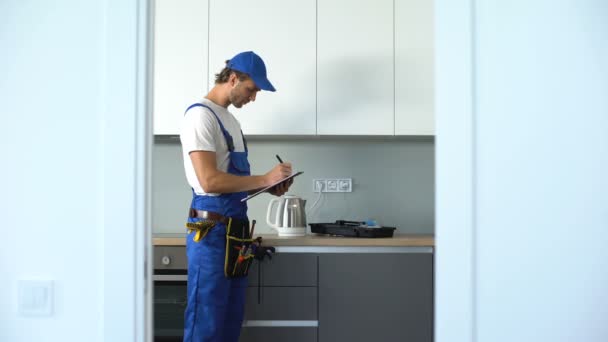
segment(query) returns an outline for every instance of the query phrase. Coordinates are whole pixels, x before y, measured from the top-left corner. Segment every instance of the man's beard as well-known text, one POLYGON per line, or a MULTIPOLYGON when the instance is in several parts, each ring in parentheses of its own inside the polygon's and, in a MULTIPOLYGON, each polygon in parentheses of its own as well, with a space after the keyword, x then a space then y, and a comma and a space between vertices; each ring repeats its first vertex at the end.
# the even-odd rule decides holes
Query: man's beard
POLYGON ((229 97, 229 99, 232 105, 237 108, 241 108, 242 106, 248 102, 243 99, 239 98, 241 97, 235 96, 232 92, 229 97))

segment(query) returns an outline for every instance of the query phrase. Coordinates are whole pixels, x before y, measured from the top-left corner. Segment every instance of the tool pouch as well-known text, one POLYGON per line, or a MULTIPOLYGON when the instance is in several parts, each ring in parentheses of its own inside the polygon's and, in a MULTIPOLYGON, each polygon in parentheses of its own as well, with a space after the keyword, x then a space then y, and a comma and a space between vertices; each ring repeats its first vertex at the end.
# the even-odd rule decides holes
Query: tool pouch
POLYGON ((226 227, 226 251, 224 272, 226 277, 230 278, 247 276, 249 268, 254 258, 253 248, 252 244, 254 240, 250 237, 250 231, 248 221, 237 220, 230 218, 226 227))
POLYGON ((189 222, 185 224, 188 229, 188 234, 192 233, 193 231, 197 233, 195 235, 193 238, 193 242, 198 242, 206 236, 210 229, 216 225, 215 221, 207 220, 195 222, 189 222))

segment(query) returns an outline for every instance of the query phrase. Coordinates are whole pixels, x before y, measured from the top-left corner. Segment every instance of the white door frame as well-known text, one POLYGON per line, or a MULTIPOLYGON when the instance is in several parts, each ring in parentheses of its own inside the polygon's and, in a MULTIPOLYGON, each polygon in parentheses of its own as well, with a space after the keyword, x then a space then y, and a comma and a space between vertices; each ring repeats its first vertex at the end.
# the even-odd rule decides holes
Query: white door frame
MULTIPOLYGON (((106 163, 104 172, 105 206, 104 258, 105 278, 104 295, 106 306, 104 321, 104 336, 106 340, 152 341, 151 270, 151 257, 150 170, 152 139, 151 99, 152 77, 152 1, 144 0, 121 1, 107 0, 106 5, 106 16, 113 25, 106 26, 106 123, 104 136, 106 143, 105 155, 108 161, 124 159, 125 163, 106 163), (113 181, 113 173, 133 169, 134 198, 124 199, 123 183, 113 181), (133 222, 114 222, 112 213, 128 211, 134 212, 133 222), (133 150, 125 149, 121 141, 114 140, 118 132, 124 132, 120 137, 132 135, 133 150), (121 301, 121 292, 129 291, 135 300, 131 307, 121 301), (135 116, 130 118, 124 104, 133 100, 135 116), (131 62, 124 58, 125 50, 132 54, 131 62), (126 226, 135 227, 131 234, 125 234, 126 226), (121 55, 120 59, 112 59, 116 55, 121 55)), ((435 2, 436 44, 436 239, 435 338, 436 342, 475 341, 475 217, 474 212, 475 118, 474 0, 457 1, 439 0, 435 2)))
POLYGON ((475 42, 474 19, 474 0, 453 1, 449 0, 436 0, 435 7, 436 94, 435 98, 436 118, 436 227, 435 232, 436 244, 435 279, 435 342, 476 342, 475 325, 475 251, 476 247, 475 234, 475 126, 475 84, 474 80, 475 70, 474 46, 475 42))
POLYGON ((102 183, 104 197, 103 206, 103 251, 104 279, 103 294, 104 311, 102 335, 105 341, 152 341, 152 310, 151 207, 150 203, 152 131, 151 98, 152 80, 151 76, 152 46, 151 0, 105 0, 104 5, 105 16, 104 38, 104 68, 105 74, 101 104, 104 108, 103 149, 104 166, 102 183))

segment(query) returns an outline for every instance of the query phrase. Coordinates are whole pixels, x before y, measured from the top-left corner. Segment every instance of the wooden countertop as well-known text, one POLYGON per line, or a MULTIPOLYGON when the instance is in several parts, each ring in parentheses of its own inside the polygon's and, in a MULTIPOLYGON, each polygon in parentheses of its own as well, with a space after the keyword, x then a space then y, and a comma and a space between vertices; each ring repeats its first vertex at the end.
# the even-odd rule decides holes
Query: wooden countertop
MULTIPOLYGON (((360 238, 340 237, 320 235, 313 234, 300 237, 280 237, 275 234, 261 234, 256 236, 262 236, 264 245, 277 246, 354 246, 381 247, 398 247, 423 246, 434 247, 434 235, 397 234, 390 238, 360 238)), ((153 244, 156 246, 185 246, 185 234, 153 234, 153 244)))

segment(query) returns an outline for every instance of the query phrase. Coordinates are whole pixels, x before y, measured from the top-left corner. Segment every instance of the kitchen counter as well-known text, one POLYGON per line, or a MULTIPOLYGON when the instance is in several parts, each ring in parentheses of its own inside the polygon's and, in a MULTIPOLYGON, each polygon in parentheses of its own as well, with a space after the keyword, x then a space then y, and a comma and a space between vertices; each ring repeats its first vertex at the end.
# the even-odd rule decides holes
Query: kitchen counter
MULTIPOLYGON (((330 236, 313 234, 300 237, 280 237, 275 234, 256 234, 255 237, 262 236, 264 245, 279 247, 288 246, 321 247, 327 246, 334 247, 434 247, 434 235, 395 234, 392 238, 357 238, 330 236)), ((153 234, 153 244, 156 246, 185 246, 185 234, 153 234)))

